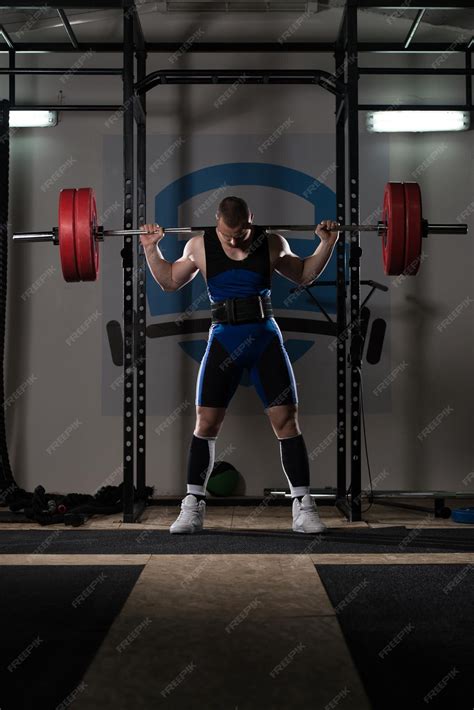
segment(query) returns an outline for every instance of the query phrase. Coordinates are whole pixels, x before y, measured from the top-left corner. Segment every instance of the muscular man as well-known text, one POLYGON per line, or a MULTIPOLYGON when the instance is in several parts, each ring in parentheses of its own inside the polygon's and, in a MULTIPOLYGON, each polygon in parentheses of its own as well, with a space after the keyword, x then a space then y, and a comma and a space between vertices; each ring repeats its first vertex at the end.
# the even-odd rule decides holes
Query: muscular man
POLYGON ((289 483, 292 499, 293 531, 305 533, 323 532, 326 528, 320 519, 315 503, 310 494, 310 477, 307 451, 298 421, 296 384, 291 364, 283 343, 281 332, 273 316, 270 298, 272 271, 278 273, 299 285, 309 285, 322 273, 329 260, 338 237, 337 222, 327 220, 319 224, 315 231, 321 241, 312 255, 303 259, 292 252, 286 239, 276 233, 267 235, 263 229, 253 224, 253 216, 244 200, 237 197, 226 197, 219 205, 216 216, 217 224, 187 241, 182 257, 172 263, 165 260, 157 244, 163 237, 163 229, 153 224, 144 225, 140 237, 152 275, 164 291, 171 292, 182 288, 201 272, 206 282, 211 305, 212 319, 206 351, 201 363, 197 380, 196 399, 196 424, 189 449, 187 473, 187 494, 182 502, 180 515, 170 528, 170 533, 193 533, 203 529, 206 485, 214 465, 215 445, 227 408, 238 385, 243 370, 247 369, 279 441, 282 466, 289 483))

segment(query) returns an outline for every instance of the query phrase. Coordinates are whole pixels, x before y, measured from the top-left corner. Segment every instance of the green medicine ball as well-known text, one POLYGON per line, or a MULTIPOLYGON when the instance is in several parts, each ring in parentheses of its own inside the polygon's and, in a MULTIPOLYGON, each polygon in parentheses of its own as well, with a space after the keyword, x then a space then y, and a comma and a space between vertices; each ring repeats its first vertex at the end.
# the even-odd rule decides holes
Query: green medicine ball
POLYGON ((207 484, 207 491, 216 496, 222 496, 220 497, 230 496, 234 493, 239 479, 239 473, 232 464, 224 461, 219 461, 214 467, 207 484))

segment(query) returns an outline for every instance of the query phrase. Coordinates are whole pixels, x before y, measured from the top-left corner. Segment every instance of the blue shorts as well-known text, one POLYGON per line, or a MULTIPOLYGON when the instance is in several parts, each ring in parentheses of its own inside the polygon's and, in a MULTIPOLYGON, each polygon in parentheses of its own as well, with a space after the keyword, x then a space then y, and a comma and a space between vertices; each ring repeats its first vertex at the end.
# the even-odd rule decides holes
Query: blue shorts
POLYGON ((196 392, 196 405, 210 407, 227 407, 237 388, 244 369, 248 369, 250 377, 265 407, 298 403, 296 384, 291 363, 285 348, 280 330, 274 318, 269 318, 263 321, 230 325, 217 323, 211 325, 207 347, 199 369, 196 392))

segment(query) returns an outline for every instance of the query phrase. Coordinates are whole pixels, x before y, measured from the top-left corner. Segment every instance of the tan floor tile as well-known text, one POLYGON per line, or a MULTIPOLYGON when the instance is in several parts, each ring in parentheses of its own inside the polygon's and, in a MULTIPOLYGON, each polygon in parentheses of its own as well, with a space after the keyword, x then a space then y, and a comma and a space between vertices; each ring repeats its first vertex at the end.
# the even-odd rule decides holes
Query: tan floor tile
POLYGON ((285 599, 285 616, 296 615, 302 616, 333 613, 332 607, 309 558, 305 555, 209 555, 153 555, 148 565, 142 586, 136 588, 135 600, 137 604, 143 602, 145 606, 153 601, 157 586, 159 590, 161 615, 174 614, 177 606, 191 606, 200 613, 209 613, 230 620, 251 602, 256 604, 251 617, 272 616, 285 599), (157 582, 150 587, 146 581, 152 579, 157 582), (151 600, 147 597, 152 590, 151 600), (140 594, 143 590, 143 601, 140 594))
POLYGON ((238 628, 230 634, 213 618, 193 616, 184 620, 181 614, 163 621, 151 612, 145 617, 128 618, 126 623, 115 624, 85 676, 85 690, 75 698, 76 710, 128 710, 132 708, 172 708, 176 710, 249 710, 301 708, 324 708, 338 697, 342 688, 350 696, 352 710, 367 710, 371 707, 343 638, 338 621, 333 617, 320 617, 308 619, 286 619, 279 623, 264 620, 238 628), (135 630, 143 629, 136 640, 123 647, 135 630))
POLYGON ((0 565, 57 565, 95 565, 99 566, 114 565, 145 565, 151 558, 150 554, 139 555, 113 554, 96 555, 90 554, 77 554, 72 555, 60 554, 9 554, 7 555, 0 555, 0 565))
POLYGON ((260 710, 264 708, 324 707, 345 687, 349 688, 353 710, 364 710, 370 707, 341 632, 339 624, 311 560, 305 555, 261 555, 202 556, 179 555, 175 556, 153 556, 140 576, 120 615, 115 621, 84 678, 86 689, 75 700, 76 710, 119 710, 161 708, 208 710, 260 710), (275 670, 285 658, 289 663, 275 670))

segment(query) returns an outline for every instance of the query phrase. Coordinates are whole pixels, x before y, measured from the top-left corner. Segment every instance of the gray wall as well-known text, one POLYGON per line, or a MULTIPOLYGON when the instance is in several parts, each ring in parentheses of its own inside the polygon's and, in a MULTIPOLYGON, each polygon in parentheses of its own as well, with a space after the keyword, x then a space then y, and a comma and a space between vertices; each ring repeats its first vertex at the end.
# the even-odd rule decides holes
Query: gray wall
MULTIPOLYGON (((91 492, 103 484, 121 481, 120 387, 110 386, 122 371, 113 367, 104 333, 107 320, 122 320, 120 239, 107 241, 102 250, 101 281, 91 284, 64 284, 60 271, 58 250, 49 245, 12 245, 10 254, 6 380, 6 396, 16 394, 7 406, 8 438, 13 469, 20 485, 30 490, 41 482, 47 490, 91 492), (79 327, 84 331, 72 343, 70 337, 79 327)), ((364 365, 364 382, 367 434, 372 474, 379 488, 468 490, 465 480, 474 469, 471 424, 473 419, 472 376, 474 334, 472 312, 472 239, 434 236, 423 246, 427 256, 417 278, 397 279, 384 277, 377 237, 363 235, 363 276, 389 285, 388 294, 377 294, 370 303, 372 315, 389 321, 383 360, 375 366, 364 365), (377 395, 373 392, 393 371, 393 381, 377 395), (431 433, 419 434, 440 414, 440 422, 431 433), (438 325, 458 308, 459 313, 444 327, 438 325)), ((148 95, 149 165, 180 135, 186 141, 160 169, 148 175, 148 219, 155 220, 154 196, 168 181, 209 164, 250 160, 286 165, 318 177, 334 161, 334 102, 330 94, 313 87, 241 87, 218 111, 212 104, 226 87, 159 87, 148 95), (262 155, 256 147, 290 116, 293 122, 278 141, 262 155)), ((111 122, 108 114, 62 112, 57 128, 16 131, 11 142, 11 224, 16 231, 50 228, 57 220, 57 191, 63 187, 91 185, 96 188, 99 214, 107 214, 106 227, 120 227, 122 215, 120 121, 111 122), (44 182, 69 161, 62 175, 48 188, 44 182)), ((424 193, 424 213, 434 222, 467 221, 473 230, 473 134, 367 135, 361 113, 361 219, 369 218, 379 205, 385 180, 418 180, 424 193)), ((177 338, 148 340, 149 397, 147 478, 159 494, 178 494, 184 490, 187 446, 194 426, 193 401, 197 364, 184 351, 177 338), (172 425, 155 433, 168 415, 188 399, 190 403, 172 425)), ((239 387, 216 448, 243 473, 246 494, 261 495, 263 487, 284 484, 277 444, 254 390, 239 387)), ((294 363, 301 404, 301 424, 309 451, 314 451, 335 428, 335 363, 327 340, 319 336, 307 354, 294 363)), ((18 79, 18 102, 56 103, 60 89, 66 102, 120 103, 120 78, 27 78, 18 79)), ((463 101, 463 81, 394 77, 377 81, 361 78, 361 101, 463 101)), ((166 57, 150 56, 148 69, 179 66, 245 68, 333 68, 331 56, 311 58, 305 55, 222 57, 189 54, 173 65, 166 57)), ((267 189, 241 188, 265 221, 278 209, 278 218, 304 222, 309 217, 301 200, 279 197, 267 189)), ((335 441, 311 459, 312 485, 335 485, 335 441)), ((70 66, 73 56, 23 55, 21 65, 70 66)), ((362 60, 366 63, 422 66, 422 58, 378 55, 362 60)), ((88 59, 90 66, 116 65, 117 58, 104 55, 88 59)), ((182 207, 181 218, 189 222, 197 201, 182 207)), ((150 317, 150 323, 170 319, 170 315, 150 317)), ((1 77, 0 94, 6 97, 7 83, 1 77)), ((335 176, 332 171, 326 183, 333 190, 335 176)), ((456 66, 456 57, 444 65, 456 66)))

